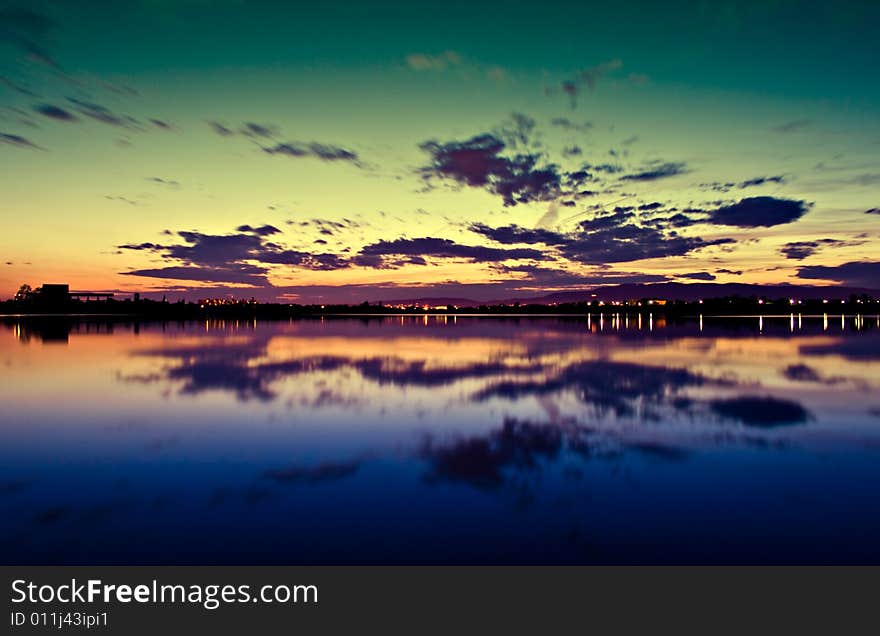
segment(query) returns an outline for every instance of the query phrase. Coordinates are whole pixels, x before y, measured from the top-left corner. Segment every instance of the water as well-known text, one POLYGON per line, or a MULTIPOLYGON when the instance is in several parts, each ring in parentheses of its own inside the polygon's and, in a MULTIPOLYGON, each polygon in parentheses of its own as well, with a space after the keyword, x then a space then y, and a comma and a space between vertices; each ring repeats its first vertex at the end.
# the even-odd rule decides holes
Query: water
POLYGON ((0 563, 279 563, 880 563, 880 330, 875 316, 700 319, 673 324, 658 316, 594 316, 571 318, 410 317, 321 319, 286 322, 135 323, 8 318, 0 326, 0 563))

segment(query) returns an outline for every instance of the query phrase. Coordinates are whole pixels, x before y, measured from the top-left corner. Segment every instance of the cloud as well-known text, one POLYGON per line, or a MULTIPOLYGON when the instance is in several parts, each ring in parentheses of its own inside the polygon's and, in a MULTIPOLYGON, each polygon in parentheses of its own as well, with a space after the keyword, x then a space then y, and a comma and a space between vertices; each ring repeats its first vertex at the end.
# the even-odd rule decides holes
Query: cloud
POLYGON ((750 228, 757 227, 770 227, 793 222, 803 216, 812 205, 800 200, 783 199, 766 196, 745 198, 736 203, 720 207, 710 211, 709 219, 714 224, 750 228))
POLYGON ((175 189, 180 187, 180 183, 177 181, 153 176, 155 177, 147 177, 146 180, 153 183, 160 185, 166 186, 175 189))
POLYGON ((788 365, 782 372, 783 376, 793 381, 802 382, 821 382, 821 377, 815 369, 804 364, 788 365))
POLYGON ((5 7, 0 9, 0 41, 6 42, 19 49, 30 60, 57 70, 61 69, 57 62, 45 49, 45 41, 56 26, 56 21, 46 15, 25 7, 5 7))
POLYGON ((241 232, 252 233, 261 236, 268 236, 282 232, 277 227, 267 224, 257 227, 253 227, 249 225, 242 225, 236 228, 236 231, 241 232))
POLYGON ((734 270, 723 268, 724 269, 720 269, 716 270, 716 273, 723 274, 727 274, 732 275, 739 276, 743 274, 743 270, 734 270))
POLYGON ((880 262, 874 261, 853 261, 834 266, 813 265, 798 267, 797 277, 804 279, 818 279, 835 281, 843 285, 872 288, 880 288, 880 262))
POLYGON ((599 264, 678 256, 710 246, 732 243, 732 239, 719 239, 707 240, 697 237, 685 237, 672 230, 661 229, 656 226, 638 224, 634 213, 630 210, 618 208, 618 210, 583 221, 579 225, 577 231, 569 235, 568 241, 560 247, 562 254, 572 260, 590 264, 599 264))
MULTIPOLYGON (((812 367, 804 364, 792 364, 781 370, 781 374, 788 379, 795 382, 818 383, 831 386, 847 382, 848 378, 840 376, 824 376, 812 367)), ((863 386, 868 391, 868 385, 863 386)), ((855 383, 860 383, 857 379, 855 383)))
POLYGON ((422 143, 419 147, 430 154, 432 159, 431 165, 422 169, 422 174, 426 179, 434 177, 451 179, 461 184, 484 189, 501 197, 506 207, 534 201, 551 200, 559 194, 561 180, 556 166, 551 164, 538 168, 539 154, 518 154, 508 157, 501 154, 506 148, 505 142, 493 134, 483 134, 461 142, 454 141, 443 143, 433 140, 422 143))
POLYGON ((787 243, 780 249, 780 253, 789 259, 802 260, 814 254, 825 247, 845 247, 863 244, 863 241, 850 241, 828 238, 811 241, 807 241, 791 242, 787 243))
POLYGON ((873 208, 866 210, 865 213, 866 214, 880 215, 880 208, 873 208))
POLYGON ((534 144, 533 137, 535 133, 537 123, 535 119, 525 114, 517 112, 512 112, 509 117, 491 133, 503 140, 505 144, 512 148, 532 146, 534 144))
POLYGON ((744 396, 736 398, 710 401, 710 408, 717 414, 724 418, 736 420, 747 426, 766 428, 779 426, 803 424, 810 418, 810 414, 803 406, 796 402, 769 397, 757 396, 744 396))
POLYGON ((42 150, 44 149, 23 136, 6 133, 0 133, 0 144, 5 144, 23 148, 42 150))
POLYGON ((266 237, 279 232, 274 226, 266 225, 255 228, 247 225, 239 226, 238 233, 219 235, 206 234, 195 231, 180 231, 176 234, 183 240, 183 244, 160 244, 151 242, 117 245, 118 249, 151 252, 176 263, 170 267, 139 269, 122 273, 128 275, 187 280, 247 284, 260 287, 271 287, 267 275, 270 265, 282 265, 313 270, 330 270, 347 268, 351 264, 345 259, 332 253, 313 253, 284 248, 276 243, 267 241, 266 237))
POLYGON ((812 124, 812 121, 807 119, 801 119, 797 120, 793 120, 771 128, 772 132, 783 133, 791 133, 800 131, 812 124))
POLYGON ((212 130, 218 135, 226 137, 236 135, 235 131, 229 128, 223 124, 219 122, 215 121, 209 121, 208 123, 212 130))
POLYGON ((119 272, 124 275, 191 281, 242 284, 247 284, 257 286, 268 286, 268 281, 265 275, 265 270, 258 267, 237 265, 233 267, 209 267, 175 266, 160 268, 150 268, 119 272))
POLYGON ((537 265, 526 264, 512 266, 504 265, 493 268, 503 274, 519 273, 526 274, 528 278, 516 281, 523 286, 532 285, 544 288, 608 284, 642 284, 669 281, 668 277, 660 274, 646 274, 634 272, 624 272, 608 271, 601 268, 591 272, 574 272, 565 270, 548 268, 537 265))
POLYGON ((544 229, 528 229, 513 224, 494 228, 482 223, 473 223, 468 227, 471 231, 484 236, 498 243, 507 244, 534 244, 557 245, 565 243, 567 239, 562 235, 556 232, 544 229))
POLYGON ((266 125, 252 122, 246 122, 240 131, 242 135, 263 138, 271 138, 278 134, 278 127, 270 124, 266 125))
POLYGON ((148 120, 156 127, 162 130, 173 130, 172 125, 165 121, 153 118, 148 120))
POLYGON ((708 189, 719 192, 727 192, 735 188, 742 189, 752 187, 757 187, 769 184, 781 184, 786 182, 784 175, 776 175, 774 176, 763 176, 755 177, 739 182, 713 182, 700 184, 700 188, 708 189))
POLYGON ((562 429, 552 426, 544 426, 507 419, 500 430, 491 431, 484 435, 460 439, 445 445, 438 445, 429 439, 420 453, 429 466, 429 471, 425 478, 429 483, 440 482, 463 483, 479 489, 490 490, 503 486, 509 478, 506 473, 510 468, 520 471, 537 469, 541 461, 554 460, 562 452, 565 439, 562 429))
POLYGON ((436 55, 421 53, 414 53, 407 56, 406 61, 407 66, 411 69, 419 71, 441 71, 451 67, 459 66, 462 62, 462 56, 454 51, 448 50, 436 55))
POLYGON ((714 381, 683 368, 650 366, 634 363, 599 359, 571 363, 559 369, 547 370, 544 377, 525 381, 513 380, 504 380, 483 390, 477 396, 478 400, 499 397, 511 400, 529 396, 550 395, 568 391, 583 403, 592 406, 600 413, 611 412, 620 417, 636 417, 650 406, 658 407, 665 406, 678 410, 684 408, 680 399, 682 389, 704 386, 714 381))
POLYGON ((552 126, 561 128, 568 131, 585 132, 593 128, 593 124, 589 121, 581 122, 576 122, 564 117, 557 117, 550 120, 552 126))
POLYGON ((566 80, 555 86, 545 88, 545 95, 563 94, 569 98, 572 110, 577 107, 577 100, 583 89, 593 91, 602 78, 621 69, 623 65, 622 61, 618 59, 614 59, 589 67, 585 67, 566 80))
POLYGON ((346 161, 358 164, 358 155, 354 152, 337 146, 313 142, 284 142, 268 147, 262 147, 263 151, 269 154, 276 155, 283 155, 296 158, 305 157, 314 157, 326 161, 346 161))
POLYGON ((108 108, 96 103, 68 96, 67 101, 71 103, 76 111, 82 115, 105 124, 130 129, 139 130, 143 130, 143 127, 137 119, 127 115, 114 113, 108 108))
POLYGON ((49 104, 34 105, 33 110, 49 118, 60 121, 73 122, 78 121, 77 117, 65 109, 49 104))
POLYGON ((497 262, 514 259, 544 259, 544 253, 539 250, 522 248, 518 249, 504 249, 481 246, 462 245, 448 239, 426 237, 411 239, 401 238, 389 241, 383 240, 364 246, 359 254, 369 256, 379 256, 392 255, 446 258, 460 258, 467 259, 473 262, 497 262))
POLYGON ((710 273, 706 272, 694 272, 690 273, 675 274, 677 277, 695 280, 710 281, 716 280, 716 276, 710 273))
POLYGON ((31 90, 27 87, 5 76, 0 75, 0 84, 1 84, 18 93, 30 97, 40 97, 37 93, 31 90))
POLYGON ((494 228, 481 223, 472 224, 469 229, 496 242, 504 244, 544 244, 558 249, 562 255, 571 260, 594 265, 682 255, 708 246, 732 243, 733 239, 716 239, 709 241, 696 237, 683 237, 674 230, 664 228, 662 222, 655 220, 640 224, 632 207, 617 207, 613 212, 601 214, 579 223, 575 231, 564 233, 541 229, 527 229, 513 224, 494 228))
POLYGON ((126 197, 120 196, 105 195, 104 198, 108 200, 117 201, 125 203, 132 206, 136 206, 139 205, 137 201, 130 199, 126 197))
POLYGON ((785 178, 781 174, 776 176, 756 177, 741 182, 737 185, 740 189, 748 187, 758 186, 770 183, 780 184, 785 182, 785 178))
POLYGON ((621 176, 620 180, 637 181, 651 181, 687 173, 686 164, 683 162, 666 162, 654 167, 632 174, 621 176))

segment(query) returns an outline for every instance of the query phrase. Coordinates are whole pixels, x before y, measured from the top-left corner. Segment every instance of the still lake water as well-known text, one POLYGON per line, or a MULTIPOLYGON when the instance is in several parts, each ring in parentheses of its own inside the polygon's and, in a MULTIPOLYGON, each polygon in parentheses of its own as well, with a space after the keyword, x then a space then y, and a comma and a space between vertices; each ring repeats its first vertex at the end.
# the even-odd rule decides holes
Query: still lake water
POLYGON ((0 563, 281 563, 880 563, 880 331, 877 316, 788 317, 696 320, 671 324, 660 317, 410 317, 316 319, 288 322, 141 323, 4 319, 0 332, 0 563))

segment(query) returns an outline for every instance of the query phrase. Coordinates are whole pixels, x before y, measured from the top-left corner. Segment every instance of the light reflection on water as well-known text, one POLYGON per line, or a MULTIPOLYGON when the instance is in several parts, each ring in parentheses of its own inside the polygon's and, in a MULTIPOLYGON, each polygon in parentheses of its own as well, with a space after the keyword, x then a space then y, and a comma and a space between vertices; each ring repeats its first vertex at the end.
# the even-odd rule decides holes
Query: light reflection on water
POLYGON ((284 563, 880 562, 880 330, 875 316, 698 317, 688 322, 667 321, 663 316, 619 313, 571 318, 386 317, 267 322, 137 323, 10 319, 0 325, 0 516, 0 562, 284 563))

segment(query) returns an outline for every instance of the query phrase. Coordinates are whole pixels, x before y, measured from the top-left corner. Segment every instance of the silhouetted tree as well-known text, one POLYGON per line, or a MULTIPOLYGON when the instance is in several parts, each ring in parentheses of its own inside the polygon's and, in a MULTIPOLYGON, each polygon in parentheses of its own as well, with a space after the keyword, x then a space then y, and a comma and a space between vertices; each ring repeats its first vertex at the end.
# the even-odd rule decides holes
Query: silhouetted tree
POLYGON ((14 297, 16 301, 26 301, 33 295, 34 291, 29 284, 22 284, 17 292, 14 297))

